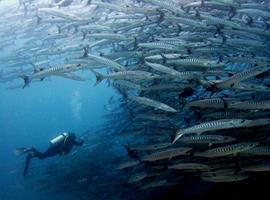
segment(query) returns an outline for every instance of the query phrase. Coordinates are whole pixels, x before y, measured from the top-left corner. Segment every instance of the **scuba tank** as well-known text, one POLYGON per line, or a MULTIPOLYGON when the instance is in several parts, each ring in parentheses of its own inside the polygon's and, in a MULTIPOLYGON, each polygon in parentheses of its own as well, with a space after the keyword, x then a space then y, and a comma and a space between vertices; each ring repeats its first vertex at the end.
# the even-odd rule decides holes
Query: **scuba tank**
POLYGON ((69 135, 69 134, 65 132, 60 135, 51 140, 50 139, 50 143, 52 146, 56 146, 64 141, 69 135))

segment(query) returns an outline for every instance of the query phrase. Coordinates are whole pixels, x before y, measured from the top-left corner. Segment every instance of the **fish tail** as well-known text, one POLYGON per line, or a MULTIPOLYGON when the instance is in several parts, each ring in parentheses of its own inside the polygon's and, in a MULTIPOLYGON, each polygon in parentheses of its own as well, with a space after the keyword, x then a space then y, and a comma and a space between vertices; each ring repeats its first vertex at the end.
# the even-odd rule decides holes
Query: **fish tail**
POLYGON ((24 89, 26 86, 29 86, 30 81, 29 77, 25 75, 21 75, 20 78, 22 78, 24 80, 24 84, 22 88, 24 89))
POLYGON ((93 70, 91 70, 94 74, 96 78, 96 83, 93 85, 95 86, 99 84, 104 78, 105 77, 101 74, 93 70))
POLYGON ((200 17, 200 13, 199 10, 196 10, 196 12, 195 16, 199 18, 200 17))
POLYGON ((87 5, 91 5, 92 1, 93 0, 88 0, 86 4, 87 5))
POLYGON ((37 20, 37 25, 36 23, 37 27, 40 23, 42 19, 38 14, 36 14, 37 20))
POLYGON ((84 47, 83 49, 84 53, 82 57, 83 58, 89 57, 88 56, 88 54, 89 52, 87 47, 84 47))
POLYGON ((57 25, 57 28, 58 34, 61 34, 61 26, 59 25, 57 25))
POLYGON ((139 158, 138 154, 136 150, 132 150, 130 147, 130 144, 129 143, 121 145, 126 149, 130 158, 133 158, 138 160, 141 161, 140 156, 139 158))
POLYGON ((17 149, 13 149, 15 150, 13 151, 16 156, 23 155, 25 152, 25 148, 15 148, 17 149))
POLYGON ((83 31, 82 32, 83 35, 81 40, 85 40, 86 38, 87 33, 83 31))
POLYGON ((26 3, 21 4, 23 5, 24 12, 24 16, 28 15, 27 14, 27 8, 26 3))
POLYGON ((176 134, 172 142, 172 144, 173 144, 184 135, 183 133, 179 133, 179 129, 177 134, 176 132, 176 134))
POLYGON ((131 150, 129 146, 129 143, 125 144, 122 144, 123 147, 128 151, 130 151, 131 150))
POLYGON ((185 98, 181 96, 179 96, 179 107, 180 107, 179 109, 180 111, 185 110, 183 109, 187 107, 187 102, 185 98))
POLYGON ((135 116, 131 108, 127 106, 127 109, 131 117, 132 118, 136 117, 135 116))
POLYGON ((137 49, 138 47, 138 40, 136 36, 134 36, 134 49, 137 49))
POLYGON ((205 5, 205 1, 203 0, 201 0, 201 6, 204 7, 205 5))

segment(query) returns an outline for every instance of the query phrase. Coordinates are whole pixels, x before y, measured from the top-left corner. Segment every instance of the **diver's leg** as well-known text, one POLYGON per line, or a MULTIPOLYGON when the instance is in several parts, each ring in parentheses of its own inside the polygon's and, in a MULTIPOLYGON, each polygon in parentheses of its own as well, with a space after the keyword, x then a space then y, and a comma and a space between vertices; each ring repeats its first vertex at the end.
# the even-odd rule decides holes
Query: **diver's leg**
POLYGON ((26 152, 29 152, 26 157, 26 161, 24 171, 24 177, 27 175, 29 166, 31 159, 31 158, 36 157, 40 158, 42 155, 42 153, 38 151, 34 148, 28 148, 27 147, 26 152))
POLYGON ((48 154, 46 153, 47 151, 43 153, 38 151, 34 148, 30 148, 26 150, 28 151, 26 152, 29 152, 26 157, 26 161, 24 171, 24 178, 27 175, 29 166, 31 159, 31 158, 36 157, 40 159, 44 159, 44 158, 48 157, 48 154))
POLYGON ((40 159, 43 159, 47 157, 46 154, 46 152, 43 153, 39 151, 34 148, 32 148, 27 151, 31 153, 27 154, 33 156, 31 157, 36 157, 40 159))
POLYGON ((23 173, 24 177, 27 175, 30 162, 30 161, 33 156, 30 152, 26 157, 26 161, 24 171, 24 175, 23 173))
POLYGON ((45 159, 45 158, 54 156, 58 154, 59 154, 59 149, 56 147, 51 147, 49 148, 44 152, 37 151, 35 148, 31 148, 31 149, 27 151, 31 153, 28 154, 31 154, 32 157, 36 157, 40 159, 40 160, 45 159))
POLYGON ((58 154, 59 154, 59 148, 53 146, 53 147, 48 148, 45 152, 42 153, 37 151, 35 153, 37 158, 38 157, 40 159, 45 159, 45 158, 54 156, 58 154))

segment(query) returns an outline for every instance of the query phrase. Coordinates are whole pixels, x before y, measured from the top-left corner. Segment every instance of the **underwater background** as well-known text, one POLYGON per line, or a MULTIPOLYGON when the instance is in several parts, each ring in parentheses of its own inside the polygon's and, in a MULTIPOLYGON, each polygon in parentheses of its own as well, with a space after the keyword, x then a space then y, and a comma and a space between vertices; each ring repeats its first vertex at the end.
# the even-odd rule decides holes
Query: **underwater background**
MULTIPOLYGON (((89 130, 91 135, 91 129, 102 123, 101 115, 105 112, 104 106, 108 101, 108 99, 115 93, 102 85, 94 88, 88 83, 79 83, 55 79, 52 88, 49 82, 31 87, 31 90, 19 90, 7 91, 1 88, 1 139, 1 180, 1 199, 22 199, 22 196, 29 198, 33 195, 31 188, 25 189, 22 175, 22 171, 24 163, 24 158, 19 159, 13 154, 13 150, 17 147, 28 145, 37 147, 38 149, 45 150, 49 145, 49 140, 64 131, 72 131, 79 135, 89 130)), ((43 162, 35 162, 39 166, 45 166, 47 161, 43 162)), ((43 198, 40 194, 32 199, 43 198)))
POLYGON ((80 200, 113 200, 210 199, 267 199, 270 165, 269 130, 269 70, 270 6, 268 1, 251 0, 175 1, 146 0, 142 1, 121 0, 117 1, 57 0, 1 0, 0 5, 0 42, 0 200, 36 199, 41 200, 53 199, 80 200), (74 132, 79 137, 83 137, 86 143, 81 147, 74 147, 70 154, 42 160, 32 159, 28 176, 23 178, 24 156, 15 156, 13 150, 18 147, 34 147, 44 152, 47 148, 51 139, 66 131, 74 132), (220 136, 222 141, 207 141, 204 145, 182 142, 189 134, 187 129, 193 125, 218 120, 220 112, 233 123, 229 130, 213 129, 214 134, 204 134, 208 136, 220 136), (176 140, 180 140, 174 147, 188 151, 174 156, 154 153, 169 150, 176 140), (195 165, 175 172, 171 166, 181 163, 201 164, 202 169, 195 165), (246 150, 238 149, 240 142, 250 145, 246 150), (138 73, 126 75, 123 66, 138 73), (212 100, 209 104, 200 104, 203 99, 212 100), (184 107, 189 103, 199 110, 184 107), (113 22, 105 24, 112 16, 113 22), (262 153, 254 149, 262 148, 262 153), (65 68, 69 63, 72 68, 65 68), (187 68, 176 68, 183 65, 187 68), (85 33, 84 29, 92 30, 85 33), (170 69, 167 65, 175 66, 170 69))

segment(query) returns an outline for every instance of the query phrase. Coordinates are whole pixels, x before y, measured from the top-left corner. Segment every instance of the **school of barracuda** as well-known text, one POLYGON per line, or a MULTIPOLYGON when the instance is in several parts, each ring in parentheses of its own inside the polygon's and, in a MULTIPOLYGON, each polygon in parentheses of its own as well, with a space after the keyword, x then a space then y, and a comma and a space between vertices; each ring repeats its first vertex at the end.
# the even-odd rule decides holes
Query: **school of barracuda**
POLYGON ((259 0, 204 0, 200 1, 176 0, 148 0, 134 1, 130 0, 100 1, 96 0, 80 1, 44 1, 20 0, 20 7, 13 7, 0 19, 1 31, 1 39, 0 48, 2 52, 11 47, 13 54, 1 56, 1 67, 0 82, 8 83, 20 80, 21 85, 9 86, 8 89, 21 88, 34 84, 40 84, 49 77, 56 76, 77 81, 89 81, 84 77, 79 76, 78 71, 88 71, 96 76, 96 85, 105 80, 122 96, 117 109, 111 109, 111 116, 117 115, 118 117, 110 121, 116 128, 113 134, 122 140, 128 154, 114 170, 124 170, 128 178, 127 182, 142 189, 178 184, 179 177, 195 176, 205 181, 216 182, 231 182, 244 180, 259 173, 270 171, 270 142, 268 134, 270 127, 270 86, 269 70, 270 66, 270 2, 259 0), (20 48, 12 49, 17 40, 21 40, 20 48), (105 68, 107 73, 99 70, 105 68))

